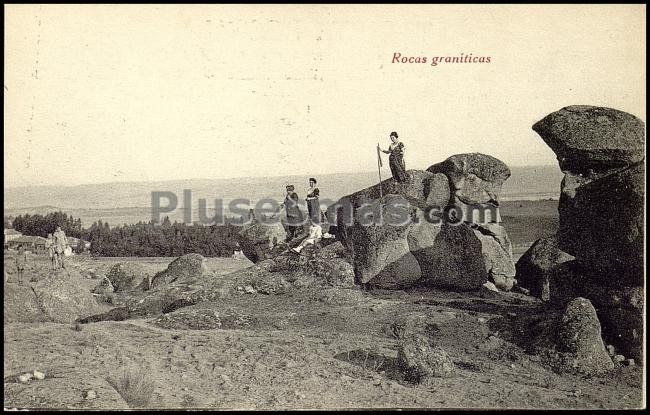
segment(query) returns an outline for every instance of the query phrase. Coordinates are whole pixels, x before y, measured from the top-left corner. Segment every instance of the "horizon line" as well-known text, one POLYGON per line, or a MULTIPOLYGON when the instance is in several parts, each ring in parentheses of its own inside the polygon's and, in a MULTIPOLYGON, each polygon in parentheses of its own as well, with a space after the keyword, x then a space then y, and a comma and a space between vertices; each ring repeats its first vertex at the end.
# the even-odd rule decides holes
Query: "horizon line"
MULTIPOLYGON (((278 175, 242 176, 218 177, 213 178, 199 177, 190 178, 168 179, 144 180, 111 181, 103 182, 96 182, 73 184, 38 184, 14 186, 4 186, 4 190, 40 187, 73 187, 99 185, 122 184, 154 183, 165 182, 196 181, 206 181, 229 180, 253 178, 273 178, 298 176, 323 175, 323 176, 339 174, 349 174, 376 173, 373 171, 366 170, 362 171, 346 171, 327 173, 292 174, 278 175)), ((516 167, 558 167, 554 164, 535 164, 533 165, 516 165, 508 166, 509 168, 516 167)), ((407 169, 410 170, 421 170, 419 169, 407 169)))

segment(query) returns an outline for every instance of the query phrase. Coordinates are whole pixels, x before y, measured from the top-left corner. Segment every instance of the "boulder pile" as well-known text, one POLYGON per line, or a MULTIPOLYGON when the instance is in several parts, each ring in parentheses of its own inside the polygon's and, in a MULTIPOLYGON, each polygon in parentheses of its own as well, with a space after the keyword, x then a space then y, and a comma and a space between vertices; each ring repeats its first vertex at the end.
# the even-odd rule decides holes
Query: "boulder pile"
POLYGON ((496 158, 478 153, 455 155, 442 162, 431 166, 427 171, 408 170, 409 181, 405 183, 396 182, 392 178, 344 197, 328 208, 328 216, 337 226, 337 237, 351 255, 357 282, 371 288, 398 289, 419 285, 467 291, 477 289, 490 280, 502 291, 512 288, 516 271, 512 259, 512 248, 505 229, 500 225, 498 199, 502 184, 510 175, 510 169, 496 158))
POLYGON ((535 124, 533 128, 556 154, 560 167, 564 174, 559 205, 559 228, 556 244, 540 240, 520 260, 517 266, 517 279, 539 297, 565 296, 568 290, 573 296, 585 296, 594 304, 603 327, 604 337, 627 355, 638 359, 642 357, 644 306, 643 302, 644 272, 644 214, 645 124, 633 115, 610 108, 581 105, 566 107, 550 114, 535 124), (545 284, 550 288, 545 292, 543 288, 545 284))

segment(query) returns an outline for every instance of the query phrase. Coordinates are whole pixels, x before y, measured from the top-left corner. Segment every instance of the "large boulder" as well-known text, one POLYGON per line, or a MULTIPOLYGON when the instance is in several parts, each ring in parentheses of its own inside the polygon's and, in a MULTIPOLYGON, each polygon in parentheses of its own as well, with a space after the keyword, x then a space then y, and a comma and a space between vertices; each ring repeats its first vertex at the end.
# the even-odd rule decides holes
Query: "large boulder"
POLYGON ((194 253, 181 256, 170 263, 166 269, 158 273, 151 279, 150 288, 154 288, 161 285, 171 283, 177 281, 177 280, 188 281, 194 280, 201 277, 206 270, 205 259, 202 255, 194 253))
POLYGON ((560 166, 565 175, 561 185, 559 239, 559 248, 575 257, 593 271, 592 275, 603 279, 601 283, 612 286, 643 285, 643 253, 645 146, 645 127, 643 122, 632 115, 610 108, 587 106, 570 106, 553 113, 536 123, 533 128, 557 155, 560 166))
POLYGON ((562 251, 558 247, 557 238, 553 236, 537 240, 519 259, 516 264, 516 279, 519 285, 530 290, 531 295, 535 296, 545 301, 550 301, 550 280, 555 275, 554 272, 560 264, 574 260, 574 257, 562 251))
POLYGON ((455 225, 443 224, 432 245, 424 250, 419 251, 420 264, 422 269, 422 284, 431 287, 436 287, 464 291, 477 289, 489 280, 483 253, 483 246, 480 240, 469 226, 465 224, 455 225))
POLYGON ((502 184, 508 179, 511 173, 507 165, 492 156, 479 153, 467 153, 452 156, 442 162, 430 166, 427 171, 433 173, 444 173, 449 179, 454 195, 467 204, 479 204, 494 201, 498 202, 498 199, 502 184))
POLYGON ((47 320, 38 303, 34 292, 29 285, 19 285, 15 283, 7 283, 5 280, 4 287, 4 316, 3 314, 4 323, 17 323, 15 322, 25 323, 42 322, 47 320))
MULTIPOLYGON (((644 306, 637 293, 643 292, 644 272, 645 124, 635 116, 610 108, 587 106, 571 106, 552 113, 532 127, 554 151, 565 176, 562 182, 559 209, 560 220, 558 236, 558 248, 574 256, 582 268, 581 278, 574 278, 573 285, 579 286, 585 296, 592 301, 603 324, 603 335, 618 348, 635 357, 642 356, 644 306)), ((559 265, 564 267, 572 261, 559 265)))
POLYGON ((260 222, 255 220, 245 225, 238 234, 238 242, 245 256, 250 260, 255 263, 268 259, 273 257, 286 248, 285 241, 287 235, 282 223, 269 221, 269 223, 260 222))
POLYGON ((576 172, 587 172, 589 168, 598 171, 615 167, 621 167, 641 162, 645 157, 645 124, 635 116, 615 109, 585 105, 575 105, 563 108, 547 116, 532 126, 533 130, 539 134, 546 143, 556 154, 562 170, 568 170, 576 172))
POLYGON ((585 264, 594 271, 594 276, 601 276, 602 284, 612 286, 643 285, 644 231, 644 177, 645 163, 640 163, 621 170, 616 170, 592 180, 567 171, 563 181, 559 207, 559 247, 585 264))
POLYGON ((596 308, 603 331, 603 336, 608 343, 615 345, 618 350, 627 357, 630 357, 643 362, 644 318, 645 314, 644 301, 644 286, 623 287, 615 289, 590 282, 583 285, 583 292, 585 297, 590 298, 596 308))
POLYGON ((427 384, 436 378, 447 378, 455 375, 455 366, 452 359, 446 351, 439 346, 431 346, 427 338, 421 335, 414 335, 402 340, 398 351, 397 362, 397 366, 403 374, 406 380, 413 383, 427 384))
POLYGON ((510 242, 504 229, 496 223, 485 222, 481 228, 472 229, 468 223, 448 223, 444 210, 452 201, 449 180, 445 174, 410 170, 411 181, 407 183, 397 183, 390 179, 379 184, 344 197, 328 209, 328 218, 335 218, 338 232, 337 237, 351 255, 357 282, 372 288, 399 289, 421 284, 452 289, 467 290, 477 289, 491 277, 498 282, 503 289, 509 289, 514 281, 515 273, 510 242))
POLYGON ((54 274, 52 277, 38 282, 33 287, 39 307, 48 321, 67 323, 75 321, 77 318, 89 316, 101 312, 101 308, 89 290, 85 289, 78 284, 72 281, 63 274, 54 274))
POLYGON ((367 206, 360 205, 355 211, 354 224, 346 229, 344 244, 351 249, 355 267, 355 273, 359 282, 363 284, 367 283, 385 270, 387 274, 393 276, 398 270, 402 273, 397 277, 408 285, 421 277, 419 269, 412 269, 409 265, 413 264, 407 238, 411 225, 408 219, 402 223, 386 223, 381 220, 377 211, 390 209, 391 205, 399 203, 409 203, 398 195, 389 194, 380 199, 374 200, 367 206))
POLYGON ((148 280, 149 276, 145 270, 140 264, 129 262, 115 264, 111 267, 106 275, 112 286, 115 292, 118 292, 132 289, 141 285, 144 280, 148 280))
MULTIPOLYGON (((516 268, 512 258, 512 253, 505 249, 498 239, 488 233, 483 233, 481 229, 472 229, 475 235, 481 243, 483 259, 489 280, 493 282, 497 288, 505 291, 509 291, 515 283, 516 268)), ((507 244, 503 240, 502 243, 507 244)))
POLYGON ((417 206, 421 208, 428 206, 436 206, 443 208, 450 202, 450 190, 449 181, 444 174, 437 174, 419 170, 407 170, 410 180, 405 183, 398 182, 391 178, 384 180, 380 183, 358 191, 342 198, 339 204, 335 204, 328 207, 328 218, 335 218, 332 222, 336 223, 337 207, 342 206, 349 220, 351 211, 345 211, 349 206, 357 208, 365 202, 373 201, 380 198, 381 195, 400 195, 409 201, 413 206, 417 206), (344 206, 344 201, 350 204, 344 206))
POLYGON ((559 350, 570 354, 572 358, 567 364, 579 372, 587 374, 602 374, 614 368, 614 364, 607 352, 601 336, 601 328, 596 311, 590 301, 584 298, 578 297, 571 301, 567 306, 562 317, 558 335, 558 342, 559 350))

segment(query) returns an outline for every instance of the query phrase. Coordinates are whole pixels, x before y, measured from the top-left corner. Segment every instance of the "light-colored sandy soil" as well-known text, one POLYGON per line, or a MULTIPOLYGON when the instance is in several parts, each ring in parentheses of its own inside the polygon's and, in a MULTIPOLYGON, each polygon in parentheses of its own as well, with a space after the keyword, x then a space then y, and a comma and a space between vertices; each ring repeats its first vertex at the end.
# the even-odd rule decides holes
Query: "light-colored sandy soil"
MULTIPOLYGON (((153 318, 92 323, 83 325, 48 323, 4 323, 4 408, 126 408, 130 407, 114 387, 126 368, 144 366, 155 386, 149 408, 275 409, 350 408, 636 408, 642 406, 642 367, 620 365, 607 376, 591 377, 555 373, 509 339, 513 336, 503 331, 509 318, 540 307, 533 298, 513 293, 486 295, 428 291, 364 292, 357 290, 337 289, 334 296, 324 296, 313 287, 278 295, 268 295, 236 291, 218 302, 199 305, 219 312, 234 311, 249 318, 244 329, 168 330, 152 324, 153 318), (451 355, 456 367, 456 376, 437 379, 423 386, 404 382, 396 366, 398 343, 390 324, 407 316, 424 319, 432 331, 429 335, 451 355), (23 384, 16 380, 17 375, 36 369, 46 374, 46 378, 23 384), (95 399, 84 399, 88 389, 97 392, 95 399)), ((164 269, 173 258, 91 259, 87 257, 70 258, 67 275, 90 291, 100 280, 85 277, 90 269, 102 276, 112 264, 122 260, 137 261, 153 273, 164 269)), ((247 260, 208 259, 208 270, 218 278, 229 278, 229 273, 251 265, 247 260)), ((27 272, 28 279, 47 278, 51 272, 44 258, 35 258, 27 272)), ((5 269, 15 285, 11 256, 5 255, 5 269)), ((113 306, 103 303, 102 307, 107 310, 113 306)))

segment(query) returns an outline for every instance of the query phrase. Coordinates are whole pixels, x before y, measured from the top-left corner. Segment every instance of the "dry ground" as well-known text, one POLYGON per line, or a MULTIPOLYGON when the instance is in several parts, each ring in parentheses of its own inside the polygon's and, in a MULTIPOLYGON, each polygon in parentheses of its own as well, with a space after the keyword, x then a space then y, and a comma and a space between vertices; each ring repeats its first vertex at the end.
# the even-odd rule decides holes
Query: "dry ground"
MULTIPOLYGON (((7 323, 4 328, 4 408, 126 408, 130 407, 114 387, 126 368, 145 366, 146 380, 154 384, 149 408, 279 409, 292 408, 638 408, 642 401, 640 366, 619 366, 607 377, 557 375, 510 340, 512 333, 503 332, 509 319, 540 307, 534 299, 518 294, 462 294, 438 291, 382 292, 336 289, 333 296, 324 296, 312 287, 282 295, 249 294, 239 290, 217 303, 201 305, 219 311, 234 310, 251 318, 246 329, 168 330, 152 325, 150 319, 85 324, 75 329, 74 324, 38 323, 7 323), (395 365, 398 343, 392 324, 405 316, 426 320, 431 336, 451 354, 456 366, 456 376, 437 380, 425 386, 405 383, 395 365), (46 378, 23 384, 16 381, 16 375, 36 369, 46 374, 46 378), (98 397, 85 400, 85 392, 94 389, 98 397)), ((92 259, 80 256, 69 259, 68 276, 89 290, 100 281, 83 277, 91 269, 101 276, 116 261, 138 261, 152 273, 164 269, 173 258, 92 259)), ((247 260, 208 259, 208 269, 218 278, 229 278, 229 273, 251 265, 247 260)), ((27 273, 29 278, 47 278, 50 272, 45 258, 36 258, 27 273)), ((5 271, 14 272, 10 258, 5 255, 5 271)))

